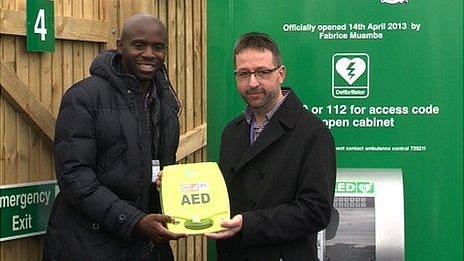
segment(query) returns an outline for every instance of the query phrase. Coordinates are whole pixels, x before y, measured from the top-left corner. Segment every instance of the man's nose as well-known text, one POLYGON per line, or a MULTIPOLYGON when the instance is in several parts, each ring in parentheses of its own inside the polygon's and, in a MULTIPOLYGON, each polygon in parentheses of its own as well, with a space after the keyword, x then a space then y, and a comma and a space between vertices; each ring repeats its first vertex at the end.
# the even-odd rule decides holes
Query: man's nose
POLYGON ((250 74, 250 76, 248 84, 251 87, 255 87, 259 86, 259 83, 258 79, 257 79, 255 74, 253 73, 254 74, 250 74))
POLYGON ((156 51, 152 49, 154 48, 148 47, 146 48, 145 48, 142 54, 144 57, 148 58, 152 58, 156 57, 155 52, 156 51))

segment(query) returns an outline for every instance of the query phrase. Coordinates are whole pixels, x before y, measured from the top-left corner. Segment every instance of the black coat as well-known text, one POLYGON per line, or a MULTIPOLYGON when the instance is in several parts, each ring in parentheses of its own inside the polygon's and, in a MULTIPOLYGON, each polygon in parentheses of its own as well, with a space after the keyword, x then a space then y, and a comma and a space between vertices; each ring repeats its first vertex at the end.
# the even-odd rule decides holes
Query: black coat
POLYGON ((241 213, 243 217, 243 227, 240 234, 228 240, 218 240, 217 247, 219 260, 255 260, 278 261, 317 260, 317 252, 316 241, 317 233, 328 225, 333 201, 336 169, 334 141, 326 126, 312 114, 303 108, 302 104, 291 90, 285 100, 251 147, 249 141, 250 126, 243 115, 230 122, 223 132, 220 157, 220 166, 228 187, 232 216, 241 213))
MULTIPOLYGON (((151 246, 149 239, 132 232, 134 227, 143 216, 150 212, 160 212, 158 194, 151 184, 151 163, 153 148, 151 138, 147 131, 147 118, 143 105, 144 95, 140 90, 138 80, 132 75, 120 73, 120 56, 115 52, 106 52, 99 55, 94 61, 91 67, 92 76, 77 83, 68 90, 63 97, 56 125, 54 146, 56 175, 60 190, 50 217, 44 249, 44 260, 141 260, 150 253, 151 246)), ((157 92, 160 100, 158 118, 152 119, 153 125, 159 127, 159 139, 157 143, 161 165, 174 163, 179 137, 179 128, 178 115, 180 107, 165 73, 159 72, 156 77, 157 92)), ((173 258, 167 243, 157 247, 171 256, 162 259, 173 258)))

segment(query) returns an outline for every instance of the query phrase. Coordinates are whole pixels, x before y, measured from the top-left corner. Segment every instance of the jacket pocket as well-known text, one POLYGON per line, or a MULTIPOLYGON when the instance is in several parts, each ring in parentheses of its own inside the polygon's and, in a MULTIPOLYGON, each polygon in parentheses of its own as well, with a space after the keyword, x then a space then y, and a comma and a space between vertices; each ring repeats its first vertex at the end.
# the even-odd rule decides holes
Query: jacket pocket
POLYGON ((110 169, 127 148, 127 144, 125 140, 123 139, 122 139, 112 144, 108 149, 103 152, 99 158, 98 166, 99 170, 100 173, 110 169))

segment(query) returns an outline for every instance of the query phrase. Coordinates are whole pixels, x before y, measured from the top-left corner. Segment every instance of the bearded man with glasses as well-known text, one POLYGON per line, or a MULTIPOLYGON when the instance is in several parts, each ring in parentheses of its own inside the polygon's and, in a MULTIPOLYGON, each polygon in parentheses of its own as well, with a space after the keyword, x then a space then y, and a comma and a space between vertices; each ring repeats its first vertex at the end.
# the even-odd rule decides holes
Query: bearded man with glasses
POLYGON ((218 260, 317 260, 317 233, 328 225, 333 202, 336 170, 335 150, 333 137, 322 121, 304 108, 302 103, 290 88, 281 88, 287 74, 278 47, 271 37, 262 33, 249 33, 240 37, 234 48, 235 75, 237 88, 247 105, 244 113, 229 123, 223 132, 220 153, 220 166, 228 188, 232 218, 221 223, 225 230, 221 232, 207 234, 208 238, 217 239, 218 260))

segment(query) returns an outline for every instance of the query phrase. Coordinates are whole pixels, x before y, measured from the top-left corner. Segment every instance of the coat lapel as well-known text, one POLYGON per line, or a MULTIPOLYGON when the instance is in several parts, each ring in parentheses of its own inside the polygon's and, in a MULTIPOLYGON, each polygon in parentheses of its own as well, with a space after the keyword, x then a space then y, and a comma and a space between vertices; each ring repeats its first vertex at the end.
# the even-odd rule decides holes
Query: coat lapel
POLYGON ((246 153, 250 149, 249 138, 249 126, 244 117, 241 117, 236 124, 231 132, 231 137, 228 143, 231 148, 223 148, 223 153, 230 153, 227 157, 230 163, 231 171, 230 173, 233 174, 238 169, 238 165, 241 160, 246 153))
POLYGON ((235 136, 239 142, 235 145, 236 149, 232 151, 237 152, 234 158, 236 159, 233 164, 235 171, 237 171, 257 156, 276 141, 288 131, 294 128, 300 113, 303 109, 302 104, 289 88, 289 93, 285 100, 266 126, 262 132, 253 144, 252 146, 249 145, 250 127, 243 117, 237 124, 238 126, 235 136))
MULTIPOLYGON (((244 166, 254 158, 261 152, 271 145, 275 141, 285 133, 277 119, 270 121, 267 125, 263 131, 253 144, 245 153, 239 162, 238 167, 237 165, 237 170, 244 166)), ((248 138, 249 136, 249 128, 248 130, 248 138)), ((248 141, 249 143, 249 138, 248 141)))

